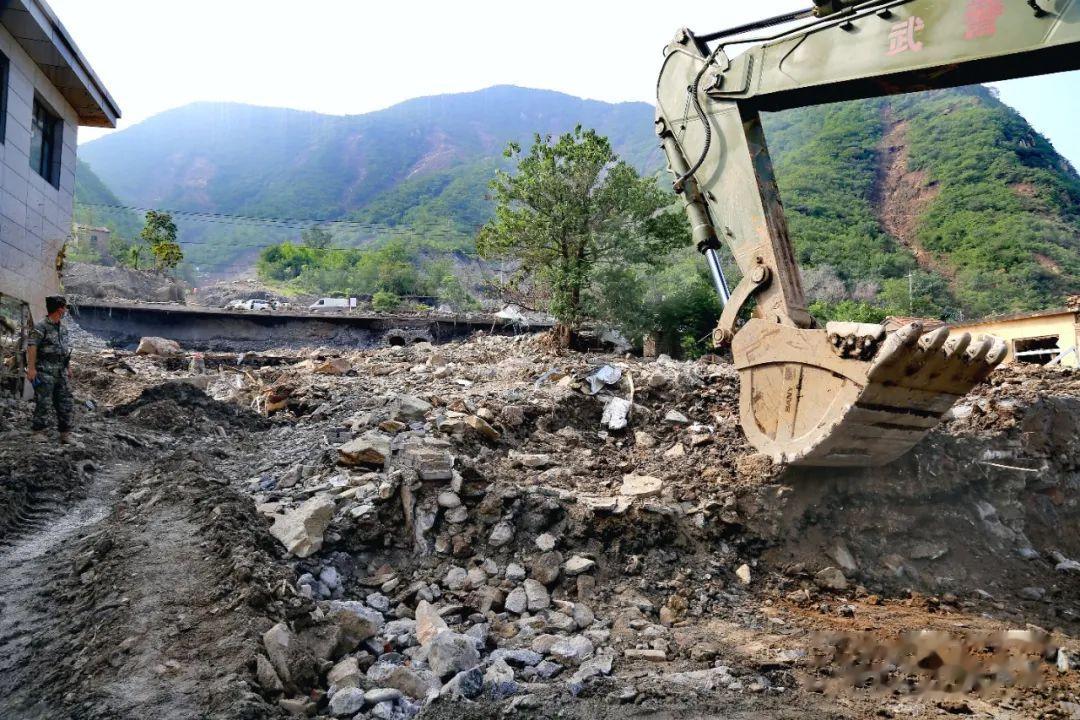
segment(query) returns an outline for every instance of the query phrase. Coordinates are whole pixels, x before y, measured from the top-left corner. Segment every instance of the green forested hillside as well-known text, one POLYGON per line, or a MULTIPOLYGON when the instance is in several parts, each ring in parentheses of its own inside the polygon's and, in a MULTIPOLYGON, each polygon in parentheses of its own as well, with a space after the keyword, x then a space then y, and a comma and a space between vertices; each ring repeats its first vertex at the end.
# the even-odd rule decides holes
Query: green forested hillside
MULTIPOLYGON (((977 87, 809 108, 766 116, 766 129, 805 282, 817 313, 870 319, 888 313, 910 313, 957 318, 1059 305, 1066 294, 1080 293, 1080 177, 1020 116, 984 88, 977 87)), ((644 103, 604 104, 546 91, 499 87, 473 93, 417 99, 368 116, 334 117, 288 110, 202 103, 172 111, 79 148, 104 183, 80 163, 78 201, 114 205, 106 185, 127 205, 278 218, 347 220, 328 226, 335 246, 378 249, 390 242, 426 255, 471 250, 474 230, 490 216, 487 186, 508 140, 528 141, 534 132, 559 133, 583 123, 611 137, 617 153, 668 184, 652 128, 652 109, 644 103)), ((184 252, 205 272, 240 271, 254 266, 261 248, 300 237, 301 224, 179 219, 184 252)))
POLYGON ((975 87, 809 108, 770 116, 765 123, 800 262, 806 266, 810 293, 834 302, 847 297, 870 302, 892 312, 912 312, 954 318, 1039 308, 1060 304, 1064 295, 1080 292, 1080 177, 1049 143, 986 88, 975 87), (916 292, 909 300, 909 272, 916 292))

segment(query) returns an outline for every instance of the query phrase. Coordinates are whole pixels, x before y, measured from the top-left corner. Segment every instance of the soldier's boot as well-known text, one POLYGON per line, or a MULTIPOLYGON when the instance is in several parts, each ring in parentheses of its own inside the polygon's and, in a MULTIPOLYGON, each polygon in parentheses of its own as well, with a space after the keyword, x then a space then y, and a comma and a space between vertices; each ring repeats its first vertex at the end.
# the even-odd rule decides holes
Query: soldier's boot
POLYGON ((39 443, 44 443, 48 441, 48 437, 45 431, 33 431, 31 437, 32 442, 39 443))

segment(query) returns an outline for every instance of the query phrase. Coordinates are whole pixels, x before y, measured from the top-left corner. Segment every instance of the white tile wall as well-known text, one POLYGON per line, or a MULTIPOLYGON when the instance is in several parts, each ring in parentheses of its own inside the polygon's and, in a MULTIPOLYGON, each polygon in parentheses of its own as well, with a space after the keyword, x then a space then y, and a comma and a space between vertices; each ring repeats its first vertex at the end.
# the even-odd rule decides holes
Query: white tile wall
POLYGON ((5 141, 0 148, 0 285, 0 293, 12 295, 30 303, 35 320, 44 315, 44 296, 58 293, 60 289, 55 270, 55 258, 70 234, 74 187, 74 149, 77 138, 78 118, 73 109, 6 30, 0 26, 0 49, 10 62, 5 141), (60 116, 64 123, 60 189, 56 188, 29 167, 30 129, 35 92, 60 116))

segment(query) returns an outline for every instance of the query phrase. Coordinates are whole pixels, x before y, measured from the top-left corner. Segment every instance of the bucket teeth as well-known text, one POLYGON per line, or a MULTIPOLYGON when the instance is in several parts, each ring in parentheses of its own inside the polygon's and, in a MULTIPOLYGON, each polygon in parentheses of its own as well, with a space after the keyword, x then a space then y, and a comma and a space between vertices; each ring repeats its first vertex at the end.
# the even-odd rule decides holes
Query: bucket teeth
POLYGON ((913 322, 879 342, 870 332, 853 332, 841 323, 822 331, 779 327, 754 319, 736 337, 733 349, 742 380, 741 401, 742 427, 755 447, 777 460, 793 464, 825 466, 882 465, 900 457, 934 428, 944 413, 975 384, 985 379, 1007 354, 1006 342, 993 336, 972 337, 963 331, 953 335, 943 327, 924 334, 922 323, 913 322), (860 352, 848 350, 852 338, 872 337, 873 345, 858 344, 860 352), (880 350, 871 358, 875 344, 880 350))

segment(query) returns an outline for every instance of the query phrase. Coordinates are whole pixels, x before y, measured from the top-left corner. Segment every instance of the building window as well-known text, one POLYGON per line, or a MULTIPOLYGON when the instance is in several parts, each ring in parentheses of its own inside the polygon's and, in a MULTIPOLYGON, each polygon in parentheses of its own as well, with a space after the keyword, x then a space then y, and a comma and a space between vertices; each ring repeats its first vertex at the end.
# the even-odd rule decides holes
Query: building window
POLYGON ((35 99, 33 109, 30 162, 35 171, 55 187, 59 188, 63 122, 39 101, 35 99))
POLYGON ((1056 359, 1062 353, 1059 344, 1059 336, 1048 336, 1017 339, 1013 341, 1015 358, 1018 362, 1044 365, 1056 359))
POLYGON ((9 59, 0 52, 0 144, 5 142, 7 111, 7 102, 9 75, 9 59))

